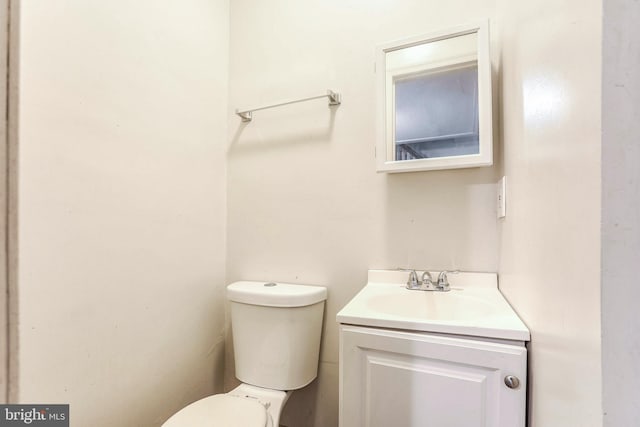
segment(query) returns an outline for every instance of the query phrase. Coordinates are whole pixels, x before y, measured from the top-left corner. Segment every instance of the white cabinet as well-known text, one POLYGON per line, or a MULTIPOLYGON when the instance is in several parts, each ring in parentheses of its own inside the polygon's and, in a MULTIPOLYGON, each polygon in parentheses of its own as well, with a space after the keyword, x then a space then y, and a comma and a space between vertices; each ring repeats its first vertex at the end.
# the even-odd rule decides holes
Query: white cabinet
POLYGON ((376 69, 378 84, 378 140, 376 148, 377 168, 379 172, 401 172, 486 166, 493 164, 491 64, 489 50, 490 42, 487 21, 386 43, 378 47, 376 69))
POLYGON ((524 427, 526 402, 526 349, 522 341, 517 341, 460 337, 430 333, 404 331, 345 325, 340 325, 340 427, 524 427), (519 379, 519 386, 511 388, 504 383, 507 375, 519 379))

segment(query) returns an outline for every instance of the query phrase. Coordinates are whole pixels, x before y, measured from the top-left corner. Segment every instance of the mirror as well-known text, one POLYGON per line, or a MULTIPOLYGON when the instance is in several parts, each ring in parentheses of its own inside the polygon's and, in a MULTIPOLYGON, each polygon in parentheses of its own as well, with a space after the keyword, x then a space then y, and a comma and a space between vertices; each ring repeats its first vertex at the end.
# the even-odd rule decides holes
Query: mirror
POLYGON ((378 47, 376 65, 378 92, 378 139, 376 148, 377 168, 378 172, 406 172, 427 170, 490 166, 493 162, 491 78, 491 68, 489 54, 488 23, 462 27, 385 44, 378 47))

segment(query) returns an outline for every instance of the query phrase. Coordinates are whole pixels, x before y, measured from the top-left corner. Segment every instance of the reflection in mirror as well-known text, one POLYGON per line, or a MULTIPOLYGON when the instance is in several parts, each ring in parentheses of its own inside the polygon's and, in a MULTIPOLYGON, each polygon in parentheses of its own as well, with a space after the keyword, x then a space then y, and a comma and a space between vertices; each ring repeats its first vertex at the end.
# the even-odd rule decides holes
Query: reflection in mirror
POLYGON ((404 160, 474 154, 479 154, 477 92, 477 64, 472 64, 465 67, 455 68, 398 79, 395 84, 395 160, 404 160))
POLYGON ((384 66, 384 82, 380 78, 379 98, 381 115, 379 128, 383 128, 377 152, 384 155, 378 160, 378 170, 393 172, 480 166, 492 164, 490 73, 487 51, 482 53, 479 48, 482 35, 479 31, 480 26, 466 28, 460 31, 435 37, 415 38, 381 47, 379 51, 378 64, 384 66))

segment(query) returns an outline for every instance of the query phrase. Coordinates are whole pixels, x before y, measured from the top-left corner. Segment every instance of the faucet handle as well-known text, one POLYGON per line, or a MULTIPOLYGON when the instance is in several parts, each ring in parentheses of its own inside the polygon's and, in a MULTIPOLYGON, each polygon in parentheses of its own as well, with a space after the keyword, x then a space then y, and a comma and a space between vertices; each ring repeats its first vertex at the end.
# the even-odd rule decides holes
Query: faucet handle
POLYGON ((450 274, 458 274, 459 270, 452 271, 448 271, 444 270, 445 271, 440 272, 438 276, 437 282, 437 286, 443 290, 449 290, 450 286, 447 275, 450 274))
POLYGON ((408 270, 410 271, 408 280, 406 286, 407 289, 416 289, 420 287, 416 271, 414 270, 408 270))

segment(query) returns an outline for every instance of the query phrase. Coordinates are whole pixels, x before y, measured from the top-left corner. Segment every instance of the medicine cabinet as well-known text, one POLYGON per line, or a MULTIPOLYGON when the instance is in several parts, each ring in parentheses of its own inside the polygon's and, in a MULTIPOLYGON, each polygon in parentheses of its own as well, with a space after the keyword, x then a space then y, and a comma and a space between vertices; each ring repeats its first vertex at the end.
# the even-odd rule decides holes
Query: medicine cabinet
POLYGON ((489 53, 488 21, 479 24, 463 26, 439 32, 384 44, 377 48, 376 68, 378 92, 378 135, 376 148, 377 168, 378 172, 403 172, 488 166, 492 165, 493 159, 491 67, 489 53))

